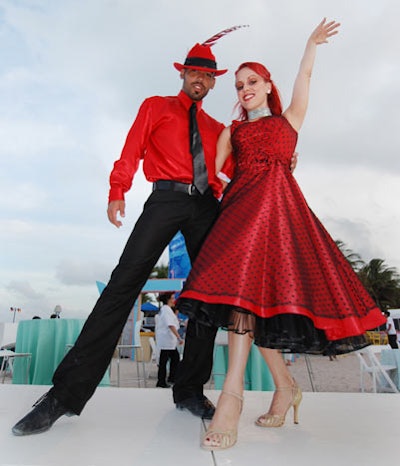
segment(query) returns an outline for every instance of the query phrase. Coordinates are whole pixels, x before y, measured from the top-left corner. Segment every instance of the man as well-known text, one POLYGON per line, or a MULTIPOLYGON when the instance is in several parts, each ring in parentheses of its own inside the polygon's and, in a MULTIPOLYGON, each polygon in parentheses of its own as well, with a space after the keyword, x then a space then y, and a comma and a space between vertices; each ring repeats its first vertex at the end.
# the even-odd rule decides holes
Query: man
POLYGON ((389 311, 385 311, 385 315, 387 319, 386 325, 386 329, 388 337, 388 341, 392 349, 398 349, 397 336, 397 332, 394 323, 393 319, 389 311))
POLYGON ((159 295, 158 299, 162 305, 158 314, 158 319, 156 329, 156 337, 157 347, 160 352, 158 368, 158 380, 156 386, 163 388, 169 388, 169 383, 175 383, 177 370, 180 358, 177 346, 183 344, 183 340, 178 332, 180 325, 178 317, 178 310, 174 309, 175 301, 175 293, 170 292, 159 295), (169 367, 168 384, 167 381, 167 365, 169 361, 169 367))
MULTIPOLYGON (((218 70, 211 46, 196 44, 189 52, 184 64, 174 63, 183 81, 182 89, 177 97, 150 97, 144 101, 128 134, 120 159, 115 162, 110 178, 108 218, 118 228, 122 224, 117 215, 125 216, 124 194, 129 190, 141 158, 146 179, 153 183, 153 191, 148 199, 106 287, 88 318, 74 346, 67 354, 54 373, 52 389, 36 402, 33 409, 11 429, 15 435, 27 435, 47 431, 61 415, 79 415, 97 387, 111 360, 114 350, 133 305, 161 254, 178 231, 182 232, 191 261, 195 258, 206 235, 217 216, 222 185, 215 174, 215 153, 217 139, 224 126, 209 116, 202 108, 202 101, 214 86, 216 78, 228 70, 218 70), (197 115, 197 122, 192 123, 193 129, 189 132, 189 109, 197 115), (190 145, 190 132, 193 137, 190 145)), ((212 366, 213 345, 216 329, 200 327, 189 322, 187 330, 184 356, 174 388, 174 400, 178 409, 186 409, 198 416, 211 419, 215 407, 203 394, 203 386, 209 378, 212 366)))

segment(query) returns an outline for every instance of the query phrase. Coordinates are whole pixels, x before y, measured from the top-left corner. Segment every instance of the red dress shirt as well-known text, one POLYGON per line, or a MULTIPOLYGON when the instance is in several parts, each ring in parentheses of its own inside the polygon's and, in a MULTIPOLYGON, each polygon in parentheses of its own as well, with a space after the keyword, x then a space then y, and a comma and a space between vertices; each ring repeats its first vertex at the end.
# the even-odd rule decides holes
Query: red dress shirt
MULTIPOLYGON (((124 195, 131 187, 133 178, 138 168, 140 159, 143 159, 143 169, 146 179, 151 182, 159 180, 170 180, 187 183, 192 183, 193 175, 192 156, 189 149, 189 109, 193 102, 182 90, 177 96, 170 96, 164 97, 156 96, 146 99, 142 104, 135 120, 129 132, 119 160, 115 162, 110 177, 110 186, 109 201, 124 199, 124 195)), ((201 108, 201 102, 197 102, 197 120, 202 140, 208 174, 209 184, 217 198, 221 196, 221 183, 215 174, 215 167, 216 145, 219 134, 225 126, 211 117, 201 108)))

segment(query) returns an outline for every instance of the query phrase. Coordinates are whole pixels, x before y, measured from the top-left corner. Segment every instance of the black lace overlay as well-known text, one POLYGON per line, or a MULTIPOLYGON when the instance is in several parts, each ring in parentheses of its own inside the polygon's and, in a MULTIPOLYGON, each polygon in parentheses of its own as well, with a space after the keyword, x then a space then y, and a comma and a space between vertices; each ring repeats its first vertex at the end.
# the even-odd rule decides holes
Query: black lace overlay
POLYGON ((311 319, 305 316, 292 314, 283 314, 269 318, 261 318, 243 309, 223 304, 209 304, 193 299, 181 298, 178 302, 179 311, 195 321, 207 326, 215 326, 241 334, 249 333, 257 346, 274 349, 278 349, 286 353, 300 353, 330 355, 347 353, 361 349, 369 345, 368 341, 364 335, 329 341, 326 337, 324 331, 315 327, 311 319))

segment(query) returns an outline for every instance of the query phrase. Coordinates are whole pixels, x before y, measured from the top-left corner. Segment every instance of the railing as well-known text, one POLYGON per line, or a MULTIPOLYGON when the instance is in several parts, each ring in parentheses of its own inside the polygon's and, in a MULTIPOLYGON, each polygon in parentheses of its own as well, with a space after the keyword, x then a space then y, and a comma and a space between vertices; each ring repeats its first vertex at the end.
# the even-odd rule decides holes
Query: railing
POLYGON ((384 345, 388 344, 388 337, 386 333, 387 332, 373 331, 367 331, 366 333, 366 337, 369 342, 374 345, 384 345))

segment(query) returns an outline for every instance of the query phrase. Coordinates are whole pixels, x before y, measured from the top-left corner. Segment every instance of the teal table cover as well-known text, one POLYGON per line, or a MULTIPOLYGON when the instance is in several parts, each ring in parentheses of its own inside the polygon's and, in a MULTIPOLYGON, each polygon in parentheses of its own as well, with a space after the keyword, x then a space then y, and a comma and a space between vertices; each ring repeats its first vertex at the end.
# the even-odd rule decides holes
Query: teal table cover
MULTIPOLYGON (((84 324, 85 320, 81 319, 37 319, 20 321, 18 327, 16 343, 16 352, 31 353, 32 357, 29 375, 29 384, 38 385, 52 385, 52 377, 55 370, 65 355, 76 340, 84 324)), ((13 372, 13 384, 24 384, 26 379, 26 369, 23 364, 15 364, 13 372)), ((108 370, 99 385, 109 385, 110 383, 108 370)))

